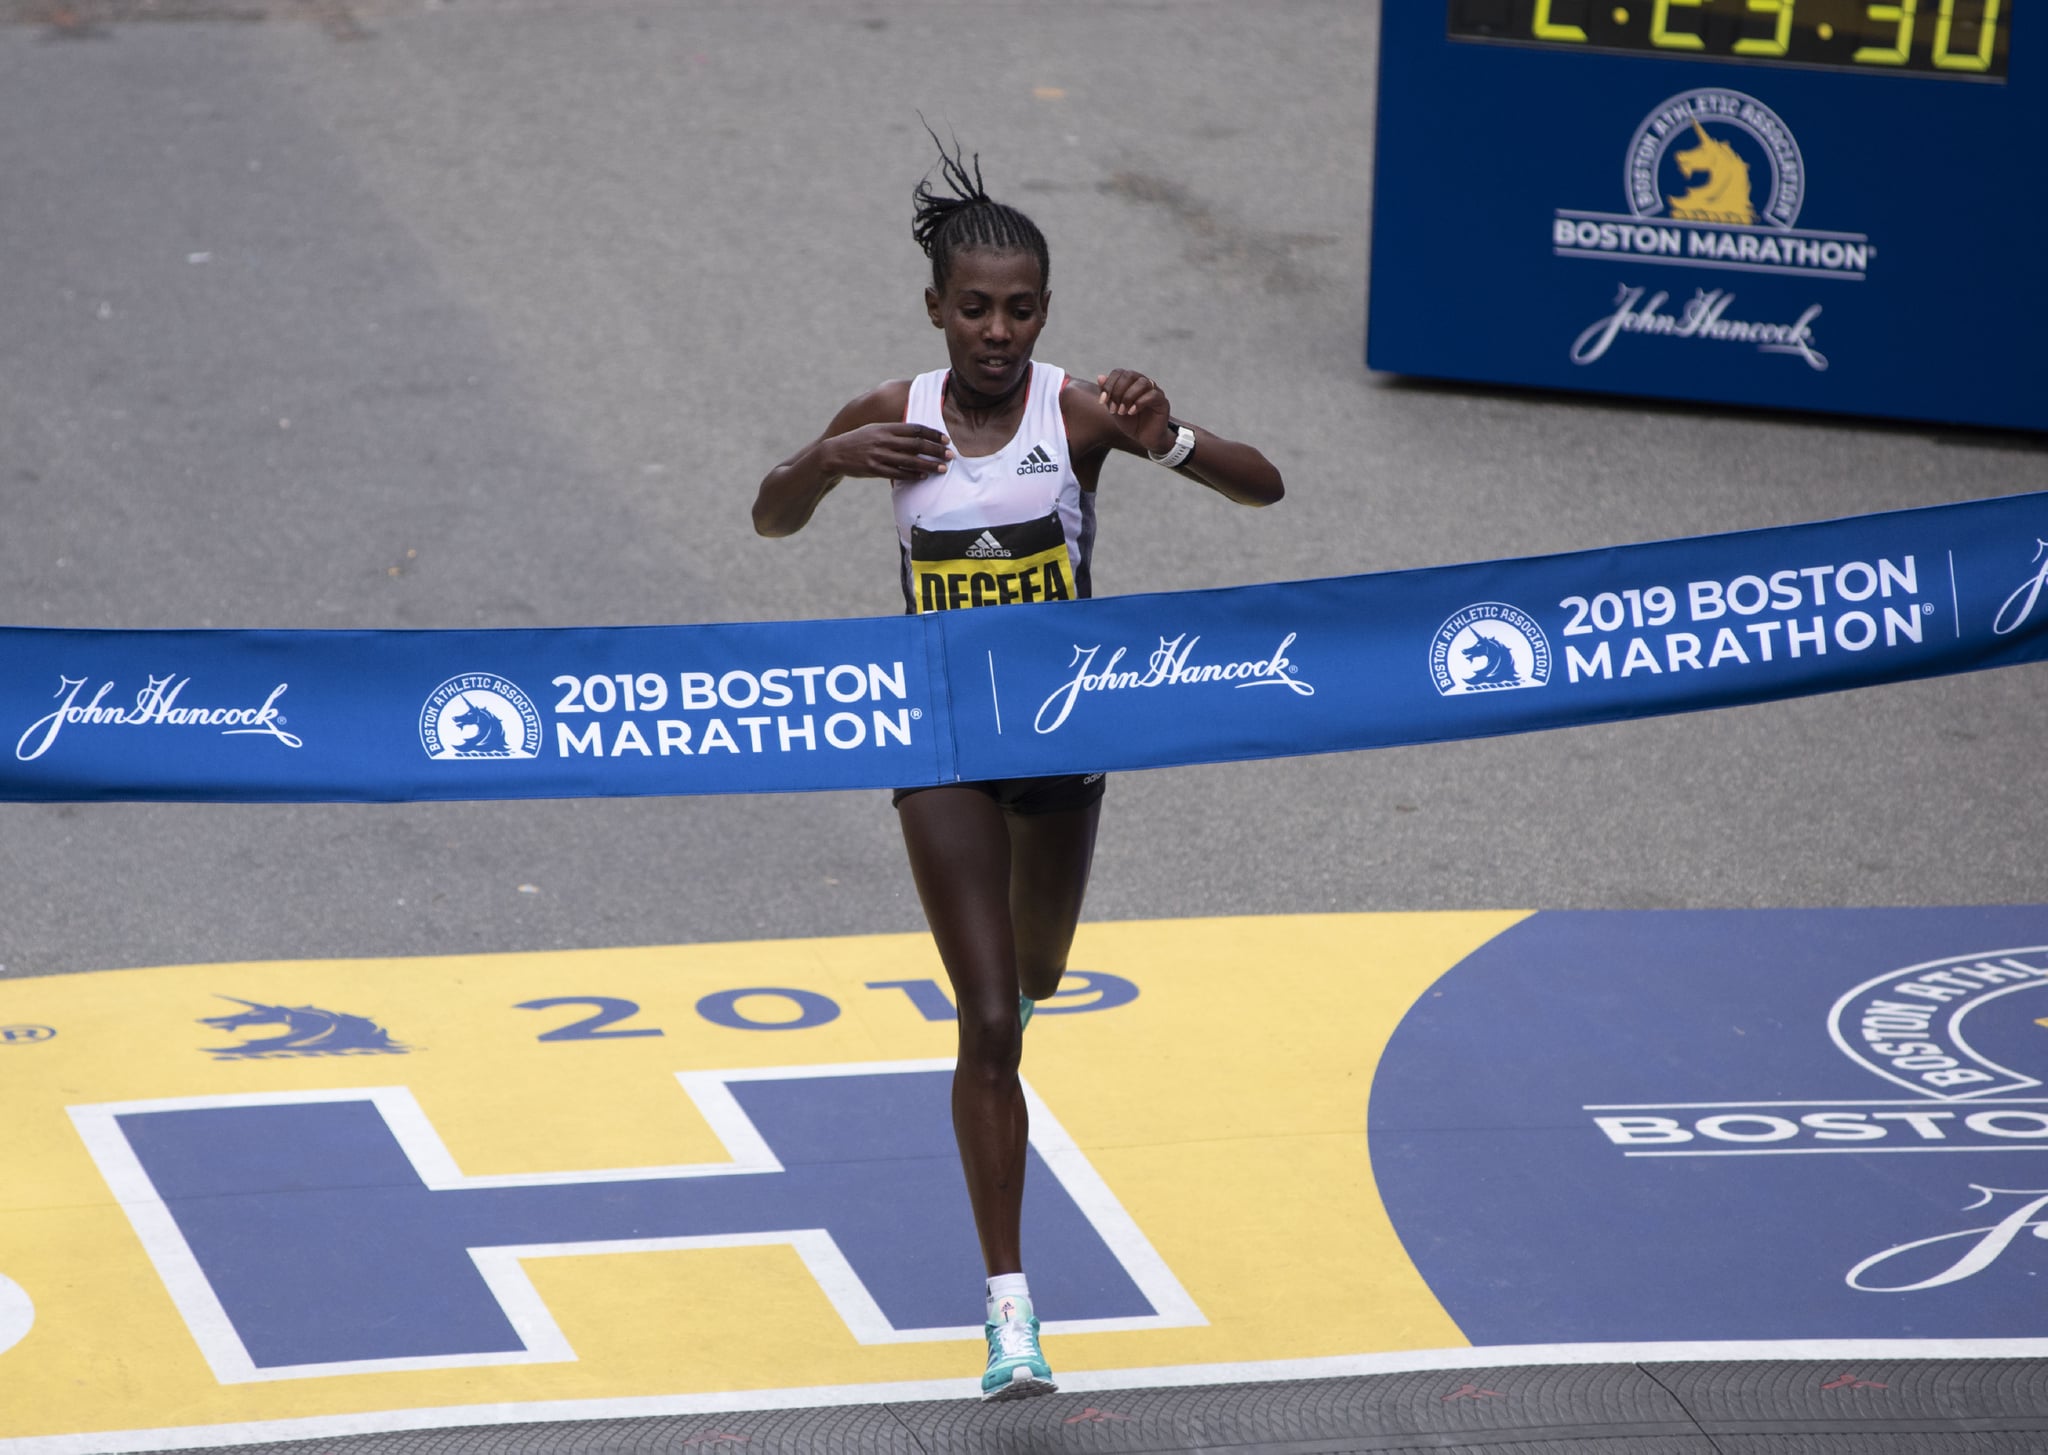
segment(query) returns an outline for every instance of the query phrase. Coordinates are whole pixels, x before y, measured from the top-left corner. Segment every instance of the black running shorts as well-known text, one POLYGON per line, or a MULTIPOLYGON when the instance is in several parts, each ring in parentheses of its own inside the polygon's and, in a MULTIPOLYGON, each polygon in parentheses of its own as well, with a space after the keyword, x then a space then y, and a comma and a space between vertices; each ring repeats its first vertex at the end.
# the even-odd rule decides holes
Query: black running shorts
MULTIPOLYGON (((1100 801, 1106 788, 1106 773, 1085 775, 1061 775, 966 782, 951 786, 969 788, 984 793, 1007 812, 1027 816, 1055 813, 1086 807, 1100 801)), ((892 806, 900 805, 906 797, 941 785, 922 785, 893 791, 892 806)))

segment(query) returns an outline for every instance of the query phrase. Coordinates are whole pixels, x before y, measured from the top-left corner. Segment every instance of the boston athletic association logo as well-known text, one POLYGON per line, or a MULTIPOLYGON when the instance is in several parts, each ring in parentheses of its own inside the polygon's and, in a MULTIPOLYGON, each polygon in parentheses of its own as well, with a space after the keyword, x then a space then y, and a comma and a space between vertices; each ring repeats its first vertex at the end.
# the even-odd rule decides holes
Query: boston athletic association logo
POLYGON ((523 759, 536 757, 543 736, 537 710, 523 691, 509 680, 493 674, 461 674, 443 681, 428 698, 420 719, 421 742, 428 755, 436 760, 523 759))
MULTIPOLYGON (((1752 1100, 1588 1107, 1601 1131, 1630 1158, 1826 1155, 1850 1152, 1989 1154, 2048 1150, 2048 1099, 2041 1096, 2039 1028, 2048 1025, 2048 944, 1943 957, 1887 971, 1843 991, 1828 1011, 1827 1036, 1847 1059, 1885 1084, 1885 1099, 1752 1100)), ((1891 1240, 1846 1269, 1842 1282, 1861 1294, 1920 1294, 1987 1274, 1991 1280, 2033 1277, 2045 1264, 2038 1242, 2048 1239, 2048 1191, 2037 1172, 2000 1175, 2011 1164, 2001 1155, 1994 1163, 1962 1164, 1985 1179, 1957 1178, 1956 1207, 1971 1218, 1929 1212, 1924 1199, 1902 1203, 1891 1240)))
MULTIPOLYGON (((1743 93, 1708 87, 1669 99, 1641 123, 1630 143, 1626 166, 1629 203, 1634 217, 1751 228, 1760 225, 1784 234, 1794 227, 1803 204, 1806 175, 1803 157, 1788 125, 1764 103, 1743 93)), ((1724 233, 1696 244, 1696 255, 1723 260, 1825 265, 1824 258, 1784 244, 1790 239, 1767 233, 1745 249, 1738 234, 1724 233)), ((1832 254, 1839 269, 1848 256, 1838 243, 1832 254)))
MULTIPOLYGON (((1862 281, 1878 251, 1865 234, 1798 227, 1807 184, 1807 163, 1788 124, 1764 102, 1740 92, 1710 86, 1662 101, 1638 126, 1628 145, 1622 170, 1627 213, 1558 208, 1550 232, 1553 256, 1604 261, 1633 271, 1640 265, 1666 265, 1813 280, 1862 281)), ((1586 366, 1605 356, 1621 334, 1752 344, 1762 352, 1795 356, 1817 372, 1828 367, 1813 330, 1823 305, 1811 302, 1795 317, 1747 318, 1734 287, 1695 288, 1688 299, 1624 275, 1613 292, 1610 312, 1582 331, 1569 352, 1573 362, 1586 366)))
POLYGON ((1430 670, 1438 693, 1449 696, 1547 685, 1551 669, 1551 648, 1538 622, 1518 608, 1502 602, 1483 602, 1467 606, 1451 616, 1434 635, 1430 652, 1430 670))

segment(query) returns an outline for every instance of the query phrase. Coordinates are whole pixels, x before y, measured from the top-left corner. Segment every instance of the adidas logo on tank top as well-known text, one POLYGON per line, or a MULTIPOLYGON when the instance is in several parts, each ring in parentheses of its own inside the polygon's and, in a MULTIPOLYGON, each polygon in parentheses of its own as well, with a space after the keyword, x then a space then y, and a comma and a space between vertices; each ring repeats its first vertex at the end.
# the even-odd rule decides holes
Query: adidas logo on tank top
POLYGON ((1057 473, 1060 469, 1059 463, 1053 459, 1044 444, 1040 443, 1034 447, 1021 463, 1017 465, 1015 472, 1018 476, 1046 473, 1057 473))
POLYGON ((975 558, 1011 558, 1014 553, 1000 542, 987 530, 983 530, 979 537, 966 548, 965 556, 975 558))

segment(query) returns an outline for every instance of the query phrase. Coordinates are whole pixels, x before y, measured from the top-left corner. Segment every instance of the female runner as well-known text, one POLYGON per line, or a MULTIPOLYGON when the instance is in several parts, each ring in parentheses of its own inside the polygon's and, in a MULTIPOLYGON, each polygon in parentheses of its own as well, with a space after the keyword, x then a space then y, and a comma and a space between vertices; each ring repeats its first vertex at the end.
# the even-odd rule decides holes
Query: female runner
MULTIPOLYGON (((987 197, 978 164, 941 149, 945 196, 925 181, 916 188, 913 235, 932 262, 924 306, 945 339, 950 368, 882 384, 845 405, 818 438, 768 472, 760 485, 752 520, 761 536, 784 537, 804 527, 823 498, 847 476, 891 481, 906 605, 911 612, 1089 596, 1096 482, 1109 452, 1143 455, 1246 506, 1280 500, 1282 477, 1259 451, 1176 419, 1159 384, 1134 370, 1114 369, 1087 386, 1032 358, 1049 310, 1047 242, 1024 214, 987 197)), ((1105 778, 1088 774, 903 789, 894 796, 918 894, 954 991, 960 1035, 951 1109, 987 1276, 985 1400, 1053 1392, 1021 1259, 1019 1227, 1028 1120, 1018 1077, 1022 1030, 1035 1004, 1058 990, 1088 881, 1105 778)))

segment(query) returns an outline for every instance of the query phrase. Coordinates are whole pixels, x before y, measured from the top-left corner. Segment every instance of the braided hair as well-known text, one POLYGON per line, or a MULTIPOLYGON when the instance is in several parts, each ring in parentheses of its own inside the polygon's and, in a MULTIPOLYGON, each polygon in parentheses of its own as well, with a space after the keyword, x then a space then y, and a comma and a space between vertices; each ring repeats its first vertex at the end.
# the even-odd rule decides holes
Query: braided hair
POLYGON ((964 161, 957 139, 951 151, 927 128, 939 148, 941 176, 951 195, 935 191, 929 174, 915 187, 912 236, 931 260, 934 286, 943 292, 956 255, 974 249, 1029 252, 1037 259, 1042 287, 1049 278, 1049 256, 1045 238, 1037 226, 1022 211, 989 198, 984 188, 977 154, 964 161))

